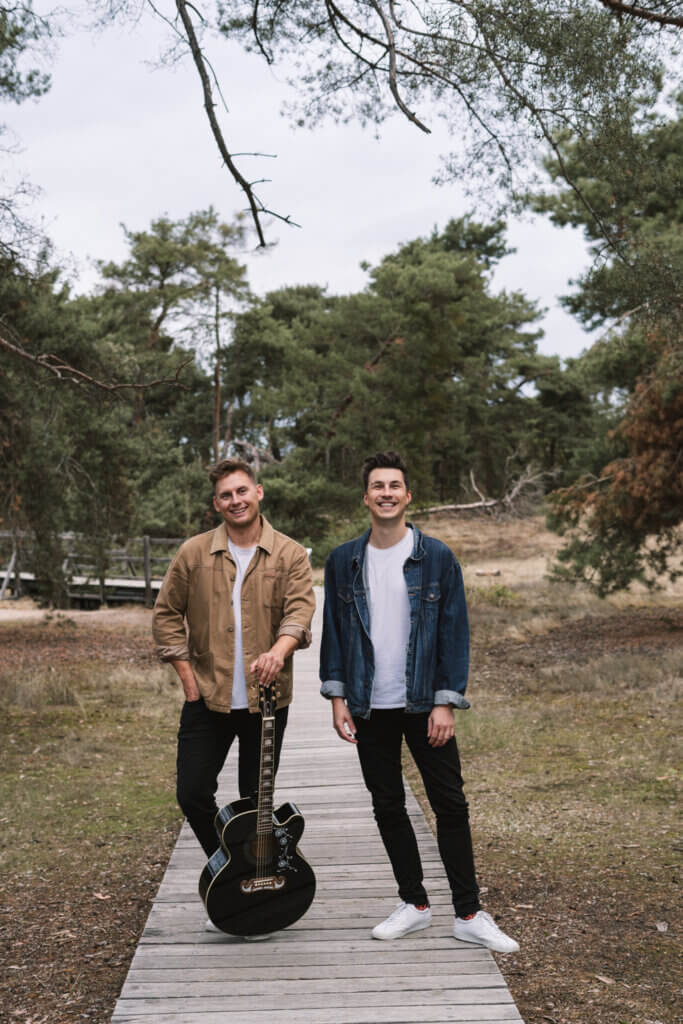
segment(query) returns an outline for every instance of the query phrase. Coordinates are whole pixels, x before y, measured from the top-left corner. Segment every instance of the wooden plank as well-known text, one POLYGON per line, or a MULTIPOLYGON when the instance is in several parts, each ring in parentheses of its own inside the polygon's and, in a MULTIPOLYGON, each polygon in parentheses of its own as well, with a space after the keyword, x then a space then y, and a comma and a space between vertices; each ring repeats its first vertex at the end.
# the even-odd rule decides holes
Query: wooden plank
MULTIPOLYGON (((401 940, 401 944, 372 942, 368 939, 352 942, 336 941, 320 942, 306 940, 294 943, 246 943, 233 940, 227 955, 225 950, 210 943, 177 943, 172 949, 157 950, 152 946, 139 947, 131 971, 139 969, 182 966, 188 969, 222 967, 229 970, 234 966, 255 967, 262 970, 261 964, 298 966, 304 964, 311 966, 367 964, 378 967, 383 972, 388 964, 409 965, 415 963, 415 951, 409 941, 401 940)), ((488 951, 478 946, 453 943, 449 957, 439 960, 433 952, 443 950, 443 940, 429 938, 428 931, 423 941, 424 952, 430 955, 432 962, 446 963, 454 973, 473 961, 486 963, 494 969, 498 968, 488 951)))
MULTIPOLYGON (((396 942, 377 942, 371 938, 372 926, 389 914, 397 902, 396 885, 372 815, 370 798, 363 784, 356 752, 339 741, 332 729, 330 708, 318 696, 316 649, 296 654, 296 702, 290 717, 277 779, 276 804, 292 800, 307 819, 300 847, 317 874, 317 896, 305 917, 264 943, 204 931, 205 912, 197 895, 197 881, 206 860, 187 824, 182 829, 113 1014, 112 1024, 321 1024, 438 1024, 452 1020, 464 1024, 492 1024, 522 1020, 490 951, 452 938, 453 906, 435 840, 412 793, 407 789, 406 805, 417 835, 433 911, 433 926, 396 942)), ((236 799, 236 756, 232 750, 219 783, 218 803, 222 805, 236 799)))
POLYGON ((337 987, 336 999, 333 992, 312 992, 308 983, 296 982, 289 992, 279 995, 265 978, 261 985, 244 995, 228 994, 168 997, 159 995, 125 998, 129 1005, 137 1004, 137 1012, 178 1011, 189 1012, 201 1009, 205 1012, 222 1009, 230 1017, 253 1010, 255 1005, 262 1011, 280 1012, 284 1004, 295 1007, 307 1019, 306 1011, 334 1007, 341 1009, 352 999, 354 1004, 364 1008, 384 1006, 388 1000, 395 1003, 403 1000, 414 1005, 418 998, 421 1007, 465 1005, 470 1011, 476 1007, 503 1007, 513 1005, 511 996, 506 988, 471 989, 466 987, 443 987, 439 984, 436 989, 424 989, 417 980, 412 990, 403 989, 400 996, 392 996, 389 989, 351 994, 348 988, 341 993, 337 987))
MULTIPOLYGON (((129 981, 126 998, 159 998, 208 999, 223 997, 236 1007, 242 997, 252 1000, 256 991, 265 992, 272 1008, 276 1008, 286 1000, 295 1001, 301 993, 303 979, 273 978, 269 971, 266 978, 246 981, 234 979, 226 980, 189 979, 177 977, 174 981, 163 980, 129 981)), ((383 976, 380 984, 376 976, 354 979, 353 989, 356 996, 362 996, 363 1001, 384 998, 389 993, 421 991, 425 988, 437 989, 440 994, 455 990, 445 985, 443 977, 431 975, 408 976, 404 975, 383 976)), ((490 1002, 507 1001, 511 998, 500 975, 475 973, 457 976, 458 991, 477 989, 486 990, 476 996, 490 1002)), ((305 998, 310 999, 328 993, 334 1001, 340 997, 339 979, 335 977, 305 978, 305 998)))
MULTIPOLYGON (((258 986, 263 982, 264 972, 263 965, 257 966, 249 963, 222 965, 218 967, 186 967, 183 971, 183 977, 188 983, 209 982, 242 982, 258 986)), ((332 963, 324 962, 326 979, 372 979, 374 985, 377 974, 377 963, 332 963)), ((308 978, 310 965, 307 959, 297 957, 293 964, 275 965, 268 963, 267 973, 268 983, 280 979, 290 981, 297 981, 297 967, 302 964, 298 973, 301 978, 308 978)), ((162 967, 155 969, 145 965, 144 969, 132 969, 127 979, 131 986, 158 982, 167 984, 176 970, 162 967)), ((488 961, 474 961, 459 964, 458 981, 466 975, 491 975, 502 979, 496 965, 488 961)), ((418 967, 413 963, 397 963, 392 958, 382 964, 382 977, 389 979, 393 977, 403 978, 418 967)), ((450 962, 435 962, 431 960, 429 971, 436 984, 436 975, 452 975, 454 965, 450 962)))
POLYGON ((154 1002, 150 1005, 128 1005, 127 1000, 121 1000, 111 1024, 117 1021, 127 1021, 131 1024, 194 1024, 268 1024, 276 1020, 280 1024, 441 1024, 446 1021, 461 1024, 498 1024, 502 1021, 523 1022, 514 1004, 499 1004, 461 1005, 454 1003, 444 1006, 426 1006, 417 1001, 410 1005, 386 1003, 382 1006, 359 1006, 351 999, 353 1005, 309 1008, 302 1012, 300 1008, 279 1007, 277 1011, 260 1009, 253 1003, 234 1014, 226 1004, 217 1008, 204 1007, 200 1010, 173 1005, 168 1006, 154 1002))
MULTIPOLYGON (((357 901, 349 900, 335 900, 326 895, 325 899, 315 900, 305 915, 287 930, 291 933, 301 929, 316 929, 330 926, 330 919, 343 927, 349 927, 349 919, 360 921, 360 927, 372 928, 377 921, 390 910, 393 904, 389 901, 364 897, 360 907, 357 901)), ((189 903, 155 903, 148 919, 150 925, 155 928, 160 928, 178 921, 179 912, 187 919, 192 917, 196 906, 196 899, 189 903)), ((432 911, 432 930, 440 923, 447 930, 452 922, 453 914, 451 907, 435 906, 432 911)))

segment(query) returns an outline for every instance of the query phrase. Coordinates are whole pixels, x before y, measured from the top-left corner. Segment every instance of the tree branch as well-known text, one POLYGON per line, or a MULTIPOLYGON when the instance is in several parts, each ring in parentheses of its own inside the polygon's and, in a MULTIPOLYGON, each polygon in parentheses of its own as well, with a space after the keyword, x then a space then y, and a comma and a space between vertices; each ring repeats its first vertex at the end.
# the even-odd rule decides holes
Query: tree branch
POLYGON ((532 466, 527 466, 518 479, 513 481, 509 490, 500 499, 487 499, 476 484, 473 471, 470 469, 470 482, 480 500, 476 502, 432 506, 416 510, 415 514, 426 515, 442 512, 455 512, 483 510, 487 511, 497 508, 502 507, 509 512, 515 512, 515 506, 527 489, 537 487, 538 483, 545 477, 553 475, 544 471, 534 472, 532 466))
POLYGON ((387 43, 389 55, 389 82, 390 90, 398 107, 410 121, 429 135, 432 131, 424 125, 407 107, 403 101, 398 90, 396 70, 396 46, 392 28, 387 17, 378 0, 369 0, 382 21, 387 39, 387 43))
POLYGON ((498 499, 489 499, 471 503, 441 505, 437 506, 432 506, 415 510, 414 515, 427 515, 441 512, 487 510, 495 507, 501 503, 498 499))
POLYGON ((75 384, 86 384, 107 392, 113 392, 123 390, 134 390, 141 391, 152 387, 171 384, 185 390, 190 390, 188 386, 179 381, 179 375, 186 366, 193 361, 193 355, 184 360, 177 368, 174 376, 141 383, 117 383, 101 381, 63 361, 56 355, 49 353, 34 354, 29 352, 21 346, 11 342, 0 334, 0 347, 15 357, 28 362, 37 368, 46 370, 59 379, 75 384))
POLYGON ((209 75, 207 71, 207 61, 198 40, 188 9, 189 4, 184 0, 176 0, 177 9, 183 25, 190 50, 201 81, 204 99, 204 106, 211 129, 219 151, 232 177, 246 195, 253 221, 258 237, 260 247, 267 247, 261 221, 261 215, 272 216, 293 226, 299 226, 288 216, 283 216, 267 209, 253 191, 252 184, 247 181, 236 166, 229 151, 215 113, 215 108, 209 75))
POLYGON ((486 504, 487 500, 484 495, 480 490, 476 483, 473 469, 470 469, 470 480, 472 488, 483 503, 486 504))
POLYGON ((623 15, 627 15, 634 18, 659 24, 663 26, 670 26, 683 27, 683 17, 672 15, 662 14, 630 4, 625 3, 620 0, 599 0, 603 5, 619 16, 623 15))
MULTIPOLYGON (((434 79, 443 83, 454 89, 462 101, 470 117, 476 121, 499 151, 501 157, 510 172, 512 167, 505 148, 498 135, 481 117, 459 82, 445 75, 430 62, 419 59, 413 54, 394 47, 394 54, 407 62, 413 69, 412 74, 425 77, 427 81, 434 79)), ((359 51, 355 50, 343 39, 335 23, 336 16, 360 39, 380 48, 385 47, 381 40, 365 31, 342 13, 332 0, 325 0, 330 25, 342 45, 360 62, 365 64, 371 70, 384 70, 379 67, 381 58, 374 62, 367 60, 359 51)), ((411 36, 418 36, 445 41, 445 38, 432 33, 423 33, 404 25, 398 21, 392 4, 392 14, 398 27, 411 36)), ((403 113, 411 119, 410 114, 400 107, 403 113)), ((488 50, 484 47, 481 54, 488 55, 488 50)), ((394 73, 396 77, 396 67, 394 73)))
MULTIPOLYGON (((402 343, 404 339, 393 337, 393 336, 383 341, 378 350, 372 358, 364 363, 363 368, 371 373, 387 353, 392 345, 402 343)), ((354 393, 348 393, 337 407, 330 420, 326 435, 326 441, 330 441, 336 432, 336 423, 352 402, 354 398, 354 393)))
MULTIPOLYGON (((608 247, 619 261, 626 266, 630 267, 628 260, 614 239, 607 226, 583 190, 570 174, 566 165, 560 144, 552 133, 541 111, 531 99, 518 89, 493 52, 493 47, 489 48, 489 56, 504 84, 516 98, 521 107, 527 110, 530 116, 537 124, 540 132, 554 154, 563 177, 580 202, 597 224, 608 247)), ((488 44, 488 36, 483 29, 482 33, 488 44)))

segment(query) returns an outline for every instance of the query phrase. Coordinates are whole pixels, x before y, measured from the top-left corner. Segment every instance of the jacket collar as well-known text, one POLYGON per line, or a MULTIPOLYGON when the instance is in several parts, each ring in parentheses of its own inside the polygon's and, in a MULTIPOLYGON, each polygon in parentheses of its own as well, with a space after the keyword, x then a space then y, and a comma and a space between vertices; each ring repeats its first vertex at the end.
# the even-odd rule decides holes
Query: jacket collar
MULTIPOLYGON (((260 515, 261 529, 261 533, 256 545, 270 555, 272 552, 274 544, 274 529, 264 516, 260 515)), ((213 536, 210 549, 210 554, 214 554, 219 552, 228 550, 228 537, 227 528, 225 523, 221 523, 213 532, 213 536)))
MULTIPOLYGON (((351 554, 352 567, 355 568, 362 564, 367 546, 369 541, 371 531, 369 528, 365 533, 356 539, 353 543, 351 554)), ((413 524, 407 521, 407 525, 413 530, 413 549, 410 557, 414 560, 419 560, 423 558, 425 553, 423 542, 423 533, 413 524)))

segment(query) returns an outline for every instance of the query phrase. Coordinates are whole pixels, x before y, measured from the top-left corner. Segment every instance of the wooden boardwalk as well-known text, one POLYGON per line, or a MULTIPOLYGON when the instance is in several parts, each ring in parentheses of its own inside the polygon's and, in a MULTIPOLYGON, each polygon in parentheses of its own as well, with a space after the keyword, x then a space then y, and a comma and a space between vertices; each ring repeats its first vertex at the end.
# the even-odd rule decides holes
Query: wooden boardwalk
MULTIPOLYGON (((289 719, 276 786, 276 804, 293 799, 307 820, 300 848, 316 872, 317 892, 310 910, 294 925, 265 942, 253 942, 204 931, 206 916, 196 888, 205 857, 187 825, 183 826, 112 1017, 112 1024, 372 1024, 425 1024, 449 1021, 483 1024, 522 1019, 489 951, 453 940, 450 895, 434 839, 412 794, 408 802, 421 850, 434 919, 431 928, 390 943, 371 939, 371 928, 391 912, 397 901, 395 882, 375 826, 354 747, 339 740, 332 729, 330 706, 318 694, 317 645, 295 656, 295 702, 289 719)), ((220 782, 219 804, 236 798, 236 751, 231 752, 220 782)))

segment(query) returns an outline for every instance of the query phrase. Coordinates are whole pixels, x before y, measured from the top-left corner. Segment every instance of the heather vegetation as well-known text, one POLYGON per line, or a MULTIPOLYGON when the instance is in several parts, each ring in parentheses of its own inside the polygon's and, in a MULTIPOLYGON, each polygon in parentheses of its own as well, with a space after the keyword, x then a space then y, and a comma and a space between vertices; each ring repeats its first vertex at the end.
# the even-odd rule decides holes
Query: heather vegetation
MULTIPOLYGON (((585 587, 547 581, 546 568, 559 542, 537 519, 443 516, 420 523, 447 541, 463 564, 472 626, 471 710, 457 715, 456 725, 472 812, 480 882, 486 907, 520 940, 522 952, 499 963, 524 1020, 531 1024, 641 1024, 674 1020, 680 911, 674 899, 680 872, 680 838, 675 826, 681 783, 676 758, 683 656, 680 581, 651 596, 642 589, 601 599, 585 587)), ((5 809, 0 852, 0 931, 8 965, 0 1013, 20 1022, 108 1021, 181 822, 174 798, 175 738, 181 694, 171 674, 155 664, 147 610, 140 608, 45 613, 25 600, 0 607, 0 642, 5 668, 0 674, 1 742, 0 802, 5 809)), ((406 770, 429 818, 419 783, 407 761, 406 770)))

